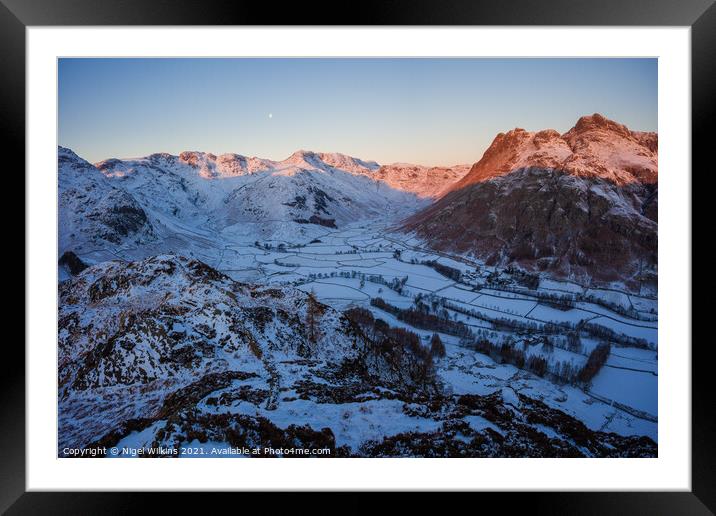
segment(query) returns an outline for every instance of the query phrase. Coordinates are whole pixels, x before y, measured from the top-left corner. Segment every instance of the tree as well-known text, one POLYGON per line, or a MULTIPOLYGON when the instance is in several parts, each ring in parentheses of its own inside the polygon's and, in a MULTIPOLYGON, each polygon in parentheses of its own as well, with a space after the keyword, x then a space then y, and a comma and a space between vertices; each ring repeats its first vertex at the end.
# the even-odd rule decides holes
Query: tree
POLYGON ((526 362, 526 368, 541 377, 543 377, 547 371, 547 363, 546 359, 540 356, 536 355, 530 355, 526 362))
POLYGON ((578 332, 575 331, 567 333, 567 349, 575 353, 581 353, 583 348, 582 344, 581 339, 578 332))
POLYGON ((437 357, 446 357, 446 350, 444 345, 440 337, 437 333, 434 333, 431 338, 430 345, 431 355, 437 357))
POLYGON ((308 334, 308 338, 311 343, 316 343, 320 336, 320 321, 322 313, 323 313, 322 306, 318 301, 313 290, 308 295, 306 317, 306 323, 308 334))
POLYGON ((595 347, 590 354, 585 365, 580 371, 577 377, 579 381, 586 383, 590 382, 598 373, 606 361, 611 351, 611 345, 607 342, 602 342, 595 347))

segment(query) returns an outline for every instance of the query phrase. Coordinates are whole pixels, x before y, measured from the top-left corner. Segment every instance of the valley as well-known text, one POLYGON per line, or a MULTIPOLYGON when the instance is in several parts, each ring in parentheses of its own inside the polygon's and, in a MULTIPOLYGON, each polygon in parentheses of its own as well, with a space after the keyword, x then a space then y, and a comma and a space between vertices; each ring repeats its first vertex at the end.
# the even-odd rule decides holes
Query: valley
MULTIPOLYGON (((418 334, 426 345, 434 332, 407 324, 386 311, 371 305, 371 299, 381 298, 393 306, 404 308, 415 306, 417 297, 445 308, 447 319, 458 321, 474 333, 498 342, 510 340, 514 346, 527 347, 527 355, 546 357, 549 369, 559 370, 561 363, 569 363, 576 369, 582 367, 599 340, 583 336, 579 351, 537 342, 523 343, 527 340, 539 341, 539 332, 495 330, 489 319, 497 318, 537 324, 591 322, 646 342, 644 347, 613 347, 608 360, 586 390, 552 377, 541 377, 473 349, 466 338, 438 332, 446 347, 446 356, 436 361, 437 377, 453 395, 525 394, 584 422, 590 429, 627 436, 644 435, 657 440, 657 408, 653 394, 658 380, 656 299, 611 290, 589 289, 567 281, 543 280, 537 292, 515 285, 487 285, 487 278, 500 270, 483 264, 476 267, 426 250, 419 241, 393 231, 390 219, 359 222, 339 230, 323 228, 313 233, 311 241, 272 240, 259 242, 250 235, 236 237, 232 243, 212 234, 188 232, 160 245, 156 249, 198 259, 239 282, 269 286, 292 287, 315 295, 317 299, 339 311, 362 306, 393 327, 403 327, 418 334), (632 319, 594 302, 578 301, 569 311, 556 308, 536 297, 536 292, 591 296, 611 302, 616 299, 624 309, 638 307, 641 319, 632 319), (421 263, 435 260, 462 273, 458 282, 421 263), (407 278, 397 292, 390 284, 407 278), (182 247, 171 247, 181 241, 182 247), (465 309, 475 313, 466 316, 465 309)), ((263 403, 242 402, 230 409, 248 415, 264 417, 281 427, 298 420, 317 428, 329 427, 336 435, 336 445, 357 446, 364 440, 394 433, 434 430, 440 427, 439 421, 405 415, 402 401, 381 399, 347 403, 320 403, 305 400, 287 401, 280 398, 276 408, 266 408, 263 403)), ((128 246, 111 250, 94 250, 79 256, 85 262, 101 262, 114 259, 133 261, 154 253, 154 249, 128 246)), ((305 376, 314 377, 309 368, 293 364, 280 374, 287 385, 305 376)), ((141 441, 136 435, 126 443, 141 441)), ((150 438, 140 445, 151 445, 150 438)), ((489 420, 476 425, 489 425, 489 420)))
MULTIPOLYGON (((570 250, 544 267, 532 259, 511 259, 491 243, 488 255, 460 245, 459 229, 440 230, 455 209, 465 224, 466 194, 448 192, 469 173, 469 166, 431 168, 400 164, 386 166, 341 155, 299 151, 283 162, 194 152, 91 164, 60 148, 60 256, 68 256, 58 268, 60 296, 60 444, 69 446, 188 447, 200 455, 219 446, 324 445, 336 456, 655 456, 658 439, 658 291, 647 259, 637 273, 633 262, 622 264, 623 278, 595 264, 596 279, 588 275, 597 251, 570 250), (101 402, 109 408, 98 418, 91 408, 101 402), (438 206, 441 211, 435 220, 427 217, 438 206)), ((549 173, 537 167, 538 172, 510 178, 509 193, 549 173)), ((622 198, 614 197, 609 217, 634 217, 622 198)), ((478 184, 480 203, 501 205, 484 193, 502 177, 478 184)), ((620 250, 629 243, 625 221, 615 230, 620 250)), ((536 248, 544 247, 533 234, 519 236, 536 248)), ((640 216, 639 222, 651 232, 653 223, 640 216)))

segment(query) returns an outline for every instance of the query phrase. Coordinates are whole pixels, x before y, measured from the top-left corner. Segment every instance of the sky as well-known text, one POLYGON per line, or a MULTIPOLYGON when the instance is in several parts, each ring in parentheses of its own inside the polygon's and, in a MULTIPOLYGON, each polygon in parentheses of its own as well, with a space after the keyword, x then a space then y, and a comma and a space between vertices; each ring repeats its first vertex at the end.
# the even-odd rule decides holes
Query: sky
POLYGON ((497 133, 520 127, 530 131, 552 128, 565 133, 581 116, 598 112, 635 130, 657 131, 657 59, 569 59, 409 58, 169 59, 163 58, 127 59, 61 58, 58 65, 59 145, 70 148, 88 161, 145 156, 159 151, 177 154, 186 150, 240 154, 282 160, 298 149, 342 153, 383 164, 405 162, 427 165, 451 165, 478 161, 497 133))

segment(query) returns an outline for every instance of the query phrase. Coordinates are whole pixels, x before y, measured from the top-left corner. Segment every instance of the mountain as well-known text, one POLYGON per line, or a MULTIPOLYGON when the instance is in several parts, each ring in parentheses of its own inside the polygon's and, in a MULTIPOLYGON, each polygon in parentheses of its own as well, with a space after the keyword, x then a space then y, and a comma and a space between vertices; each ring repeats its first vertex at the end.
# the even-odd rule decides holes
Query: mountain
POLYGON ((281 162, 233 154, 216 155, 202 152, 184 152, 177 156, 162 153, 134 159, 111 159, 99 162, 96 166, 113 184, 134 196, 146 208, 160 218, 170 217, 192 225, 210 225, 219 229, 249 223, 261 224, 279 232, 286 223, 316 224, 334 227, 358 220, 400 212, 407 214, 427 204, 430 199, 467 171, 466 167, 430 169, 412 165, 397 165, 382 167, 376 163, 336 153, 318 153, 300 150, 281 162))
POLYGON ((306 221, 314 217, 339 226, 361 219, 384 215, 395 205, 416 207, 420 200, 410 192, 399 191, 386 186, 372 177, 372 171, 377 168, 377 164, 365 162, 339 154, 320 154, 307 151, 298 151, 282 162, 278 162, 256 180, 232 191, 226 199, 226 220, 228 224, 235 224, 245 220, 260 221, 271 220, 306 221))
MULTIPOLYGON (((407 332, 382 328, 384 338, 378 343, 374 330, 370 338, 353 319, 317 301, 314 296, 291 287, 267 287, 236 282, 202 262, 179 256, 161 255, 134 262, 110 261, 87 268, 59 285, 59 328, 58 361, 61 446, 83 446, 101 439, 119 439, 141 423, 146 427, 158 420, 176 428, 188 428, 184 438, 191 441, 192 431, 188 429, 197 418, 208 417, 213 423, 205 422, 193 432, 220 425, 220 442, 231 440, 232 430, 227 424, 242 423, 244 431, 268 422, 252 417, 232 421, 218 414, 243 401, 272 412, 282 405, 301 407, 300 399, 321 397, 324 404, 354 402, 361 392, 366 399, 383 397, 377 386, 391 390, 384 395, 393 398, 401 393, 419 396, 437 389, 430 354, 412 341, 410 347, 400 339, 407 332), (97 403, 101 403, 102 411, 98 416, 97 403)), ((326 429, 303 429, 300 435, 320 437, 326 429)))
POLYGON ((126 242, 151 241, 154 237, 154 231, 145 211, 133 196, 123 189, 115 187, 98 169, 67 148, 58 147, 58 195, 59 255, 68 250, 86 248, 104 244, 119 245, 126 242))
POLYGON ((59 448, 143 447, 149 456, 167 455, 182 447, 203 450, 219 447, 328 449, 330 456, 433 456, 455 457, 514 456, 655 456, 657 444, 649 437, 594 430, 558 408, 567 398, 562 390, 559 403, 551 401, 552 394, 514 386, 461 394, 444 387, 437 369, 452 377, 453 365, 436 362, 415 333, 374 318, 368 310, 355 308, 342 313, 317 301, 315 297, 292 287, 269 287, 236 282, 200 261, 179 256, 163 255, 132 262, 110 261, 89 267, 59 284, 58 341, 59 448))
POLYGON ((401 228, 419 236, 434 248, 467 254, 483 259, 490 265, 516 262, 530 270, 543 270, 582 281, 622 282, 632 289, 643 283, 655 284, 657 263, 658 137, 656 133, 637 132, 597 114, 580 118, 574 127, 562 135, 553 130, 529 132, 520 128, 498 134, 481 159, 435 203, 405 220, 401 228))
POLYGON ((398 190, 413 192, 420 197, 427 198, 438 198, 448 191, 452 185, 465 176, 470 169, 470 165, 458 165, 451 167, 431 167, 402 163, 381 166, 374 172, 373 177, 398 190))

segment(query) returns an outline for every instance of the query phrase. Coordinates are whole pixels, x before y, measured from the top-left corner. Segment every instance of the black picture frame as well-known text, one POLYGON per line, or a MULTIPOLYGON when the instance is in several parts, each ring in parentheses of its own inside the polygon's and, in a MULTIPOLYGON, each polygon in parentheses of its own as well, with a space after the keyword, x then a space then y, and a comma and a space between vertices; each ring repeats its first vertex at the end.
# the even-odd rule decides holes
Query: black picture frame
MULTIPOLYGON (((460 25, 691 26, 692 62, 692 169, 713 170, 712 141, 716 87, 716 6, 712 0, 547 0, 540 2, 525 0, 488 1, 388 0, 364 1, 354 4, 311 2, 273 4, 233 0, 0 0, 0 69, 2 73, 0 100, 0 120, 6 173, 11 172, 24 192, 21 170, 25 171, 25 30, 27 26, 100 25, 460 25)), ((716 511, 716 481, 714 397, 710 382, 708 349, 713 345, 707 341, 692 348, 692 491, 675 493, 566 493, 480 494, 483 498, 496 498, 507 506, 516 504, 552 514, 710 514, 716 511)), ((6 337, 0 379, 0 509, 10 514, 91 514, 140 512, 146 506, 146 494, 112 493, 25 493, 25 359, 20 344, 6 337)), ((165 511, 173 505, 186 509, 192 506, 187 494, 158 495, 165 511)), ((342 506, 362 512, 370 507, 360 502, 342 506)), ((16 214, 13 222, 20 230, 16 214)), ((25 266, 25 276, 32 273, 25 266)))

